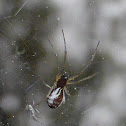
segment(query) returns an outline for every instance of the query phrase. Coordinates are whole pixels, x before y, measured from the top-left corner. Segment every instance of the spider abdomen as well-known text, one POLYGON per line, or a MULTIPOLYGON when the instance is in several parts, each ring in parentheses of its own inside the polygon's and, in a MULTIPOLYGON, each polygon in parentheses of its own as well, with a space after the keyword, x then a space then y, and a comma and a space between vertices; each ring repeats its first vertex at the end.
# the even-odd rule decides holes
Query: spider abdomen
POLYGON ((47 99, 47 103, 50 108, 56 108, 60 106, 63 102, 64 97, 64 93, 63 89, 59 87, 60 88, 54 87, 56 88, 53 88, 49 95, 48 94, 46 101, 47 99))

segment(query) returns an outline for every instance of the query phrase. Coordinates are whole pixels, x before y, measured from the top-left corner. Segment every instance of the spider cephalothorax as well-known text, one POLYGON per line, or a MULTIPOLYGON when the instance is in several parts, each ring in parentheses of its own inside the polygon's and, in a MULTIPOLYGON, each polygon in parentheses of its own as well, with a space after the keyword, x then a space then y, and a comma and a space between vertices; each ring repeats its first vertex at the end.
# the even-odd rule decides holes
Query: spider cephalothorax
POLYGON ((63 74, 62 74, 60 78, 57 82, 57 88, 60 87, 61 88, 65 87, 68 79, 68 76, 65 74, 67 73, 63 74))

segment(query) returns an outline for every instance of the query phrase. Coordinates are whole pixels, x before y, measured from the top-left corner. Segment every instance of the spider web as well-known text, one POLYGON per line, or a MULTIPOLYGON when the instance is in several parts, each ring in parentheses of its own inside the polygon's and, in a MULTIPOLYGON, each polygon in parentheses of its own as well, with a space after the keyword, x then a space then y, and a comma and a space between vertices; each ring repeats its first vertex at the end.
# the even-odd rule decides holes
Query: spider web
MULTIPOLYGON (((1 4, 2 4, 1 22, 0 29, 0 51, 1 49, 0 56, 1 86, 0 91, 1 95, 1 104, 0 119, 1 125, 7 125, 11 126, 16 125, 46 125, 57 126, 55 125, 77 126, 80 124, 80 120, 82 116, 95 109, 100 103, 96 103, 95 101, 99 85, 97 85, 98 80, 97 77, 94 79, 86 81, 83 86, 83 82, 77 85, 72 85, 67 87, 71 95, 72 96, 66 96, 66 103, 57 109, 53 110, 48 107, 45 99, 49 89, 43 84, 42 85, 42 80, 46 80, 47 83, 51 86, 55 80, 58 65, 56 59, 54 52, 53 54, 54 49, 51 48, 48 42, 47 37, 54 33, 56 28, 59 24, 59 18, 57 18, 57 9, 52 2, 48 1, 29 1, 31 0, 23 1, 8 1, 4 0, 1 4), (40 102, 41 104, 35 108, 37 108, 36 115, 37 121, 27 114, 31 112, 25 110, 26 105, 33 105, 40 102), (27 87, 32 86, 30 85, 35 84, 28 92, 26 91, 27 87)), ((85 72, 84 77, 100 70, 100 64, 95 60, 93 64, 85 72)), ((71 66, 67 62, 67 71, 72 75, 76 74, 71 66)), ((62 56, 61 59, 59 58, 60 69, 63 64, 62 56)), ((96 58, 98 61, 101 57, 97 55, 96 58)))

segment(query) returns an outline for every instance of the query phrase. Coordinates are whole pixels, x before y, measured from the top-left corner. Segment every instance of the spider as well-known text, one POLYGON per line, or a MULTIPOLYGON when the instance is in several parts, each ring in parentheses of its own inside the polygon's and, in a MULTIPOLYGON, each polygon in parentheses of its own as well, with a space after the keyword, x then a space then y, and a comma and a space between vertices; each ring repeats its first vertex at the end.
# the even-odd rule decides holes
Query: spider
MULTIPOLYGON (((99 41, 93 54, 90 61, 88 63, 81 72, 74 76, 70 77, 69 76, 67 72, 65 70, 66 65, 67 53, 66 42, 65 37, 63 29, 62 31, 64 43, 64 48, 65 46, 64 53, 64 60, 63 67, 61 73, 56 76, 56 78, 55 82, 54 82, 52 87, 51 87, 43 80, 41 81, 49 88, 50 88, 50 89, 46 97, 46 99, 47 103, 50 108, 56 108, 62 105, 62 103, 65 104, 65 92, 67 95, 71 95, 68 92, 67 88, 65 87, 68 85, 77 84, 86 80, 90 79, 96 75, 98 74, 96 73, 94 73, 94 74, 81 79, 77 81, 73 81, 77 78, 81 76, 79 75, 82 75, 87 68, 93 61, 95 57, 100 41, 99 41)), ((25 90, 25 94, 32 86, 33 88, 33 85, 35 85, 38 80, 36 81, 29 87, 25 90)), ((49 39, 48 38, 49 44, 50 42, 52 49, 53 47, 53 46, 49 39)), ((35 105, 33 106, 38 106, 41 102, 41 101, 35 105)), ((54 51, 54 53, 57 58, 57 55, 54 51)), ((59 66, 58 68, 58 74, 59 72, 59 66)), ((39 74, 38 77, 40 77, 39 74)))
MULTIPOLYGON (((65 104, 65 92, 67 95, 71 95, 68 92, 66 87, 67 85, 76 84, 84 81, 90 79, 96 75, 97 73, 92 74, 94 75, 88 76, 86 77, 74 82, 72 81, 74 80, 80 76, 93 61, 96 54, 97 49, 99 45, 100 41, 99 41, 93 54, 91 59, 82 71, 76 75, 71 77, 69 77, 67 72, 65 70, 67 55, 67 53, 66 42, 65 37, 63 29, 62 31, 64 42, 65 49, 64 50, 64 62, 61 74, 60 74, 56 76, 56 80, 53 85, 52 87, 51 87, 43 81, 44 84, 50 88, 50 89, 47 95, 46 99, 47 103, 50 108, 56 108, 60 106, 61 106, 62 103, 65 104)), ((49 41, 52 47, 53 47, 50 41, 49 41)), ((57 56, 56 53, 55 55, 57 56)))

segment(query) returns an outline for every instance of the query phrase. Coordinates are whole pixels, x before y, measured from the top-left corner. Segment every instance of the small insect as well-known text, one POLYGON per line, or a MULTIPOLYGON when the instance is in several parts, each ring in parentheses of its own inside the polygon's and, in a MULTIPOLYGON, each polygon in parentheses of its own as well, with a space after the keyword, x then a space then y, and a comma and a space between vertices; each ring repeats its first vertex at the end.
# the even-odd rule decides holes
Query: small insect
MULTIPOLYGON (((66 87, 67 85, 76 84, 86 80, 90 79, 96 75, 97 73, 92 74, 94 75, 88 76, 79 80, 75 82, 74 81, 76 78, 80 76, 93 61, 98 47, 100 42, 100 40, 98 43, 93 55, 92 56, 91 60, 90 60, 83 70, 81 72, 74 76, 70 77, 69 76, 67 72, 65 72, 66 61, 67 55, 66 42, 63 30, 62 31, 64 42, 65 49, 64 52, 64 61, 63 68, 61 74, 60 74, 56 77, 56 81, 54 83, 52 87, 51 87, 43 81, 44 84, 50 88, 50 89, 46 98, 47 103, 50 108, 55 108, 59 107, 63 102, 64 105, 65 101, 65 92, 67 95, 71 95, 68 92, 66 87)), ((51 43, 50 40, 49 42, 51 43)), ((51 45, 52 47, 52 44, 51 45)))
POLYGON ((41 124, 45 126, 47 126, 43 123, 42 123, 36 115, 36 113, 40 113, 35 107, 34 101, 33 100, 33 105, 29 104, 26 105, 25 109, 29 111, 31 116, 32 117, 34 121, 36 121, 41 124))

